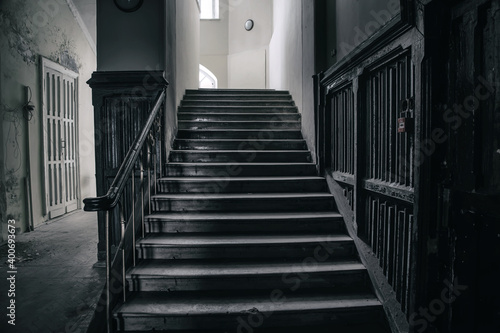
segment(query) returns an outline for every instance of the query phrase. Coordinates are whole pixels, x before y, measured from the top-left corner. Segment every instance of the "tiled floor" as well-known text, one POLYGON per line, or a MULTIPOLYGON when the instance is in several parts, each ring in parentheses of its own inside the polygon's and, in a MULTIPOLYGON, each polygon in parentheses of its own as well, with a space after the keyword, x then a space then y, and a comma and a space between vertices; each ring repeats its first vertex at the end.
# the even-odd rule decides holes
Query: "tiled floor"
POLYGON ((38 333, 51 332, 79 332, 84 333, 98 301, 98 297, 104 285, 105 269, 92 267, 96 263, 97 245, 97 230, 96 213, 78 211, 39 227, 33 232, 18 235, 16 241, 17 267, 15 305, 16 303, 16 326, 7 324, 8 289, 7 274, 7 246, 0 246, 0 332, 38 333))

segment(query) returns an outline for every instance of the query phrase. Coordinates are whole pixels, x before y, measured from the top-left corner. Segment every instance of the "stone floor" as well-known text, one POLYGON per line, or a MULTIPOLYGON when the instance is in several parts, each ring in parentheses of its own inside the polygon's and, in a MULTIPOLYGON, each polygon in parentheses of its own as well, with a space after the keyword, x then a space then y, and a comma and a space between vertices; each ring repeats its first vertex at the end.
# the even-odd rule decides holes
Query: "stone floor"
POLYGON ((96 213, 77 211, 38 227, 35 231, 18 235, 16 239, 16 261, 17 267, 15 300, 16 310, 15 326, 8 325, 7 309, 9 298, 7 294, 9 288, 7 279, 8 275, 7 256, 7 245, 0 246, 0 265, 1 269, 0 282, 0 332, 7 333, 15 332, 24 333, 34 332, 39 333, 50 332, 63 333, 70 332, 75 333, 79 332, 84 333, 97 304, 99 294, 104 284, 105 269, 92 267, 96 263, 97 247, 97 223, 96 213))

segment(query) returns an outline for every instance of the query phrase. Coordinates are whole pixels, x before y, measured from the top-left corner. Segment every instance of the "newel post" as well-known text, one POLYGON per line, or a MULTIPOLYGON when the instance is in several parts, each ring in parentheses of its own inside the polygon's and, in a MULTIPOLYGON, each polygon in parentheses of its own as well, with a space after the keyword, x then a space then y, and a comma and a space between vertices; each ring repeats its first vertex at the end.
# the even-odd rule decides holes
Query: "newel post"
MULTIPOLYGON (((127 152, 135 138, 143 127, 158 91, 167 87, 164 71, 98 71, 93 73, 92 78, 87 82, 92 89, 92 100, 94 108, 95 149, 96 171, 96 186, 97 196, 101 196, 106 194, 127 152)), ((98 212, 98 265, 104 265, 106 253, 105 244, 106 239, 105 228, 105 212, 98 212)), ((112 252, 116 251, 120 237, 119 223, 111 222, 109 232, 112 252)))

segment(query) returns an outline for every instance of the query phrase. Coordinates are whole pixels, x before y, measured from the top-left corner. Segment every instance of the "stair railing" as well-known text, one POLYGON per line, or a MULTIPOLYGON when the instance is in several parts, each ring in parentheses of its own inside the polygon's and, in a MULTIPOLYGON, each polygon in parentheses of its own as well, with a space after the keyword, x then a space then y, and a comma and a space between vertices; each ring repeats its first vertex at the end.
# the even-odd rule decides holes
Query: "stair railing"
POLYGON ((148 117, 142 129, 136 137, 128 151, 106 195, 94 198, 83 199, 85 211, 100 211, 105 213, 106 261, 106 284, 105 288, 106 308, 106 331, 111 333, 111 308, 119 302, 117 295, 122 294, 124 303, 126 300, 126 276, 127 262, 136 267, 136 234, 140 231, 141 237, 145 237, 145 209, 151 214, 151 191, 153 187, 156 192, 156 186, 157 174, 157 166, 161 160, 161 133, 162 105, 165 99, 166 94, 164 89, 158 92, 148 117), (114 230, 120 230, 118 247, 114 250, 110 243, 110 226, 113 222, 114 230), (137 164, 139 171, 139 185, 136 184, 137 164), (140 218, 140 224, 135 223, 140 218), (143 176, 146 171, 147 177, 143 176))

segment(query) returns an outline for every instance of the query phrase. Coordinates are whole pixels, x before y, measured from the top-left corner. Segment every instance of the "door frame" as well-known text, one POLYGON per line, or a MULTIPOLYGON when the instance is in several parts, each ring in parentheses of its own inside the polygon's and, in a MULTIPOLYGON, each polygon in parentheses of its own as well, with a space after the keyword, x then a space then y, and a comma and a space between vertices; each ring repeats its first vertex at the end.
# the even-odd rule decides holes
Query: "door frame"
POLYGON ((45 177, 42 185, 45 195, 42 195, 42 200, 43 214, 50 219, 63 215, 69 212, 66 205, 64 207, 64 212, 58 212, 52 216, 49 205, 47 182, 48 182, 48 158, 47 154, 48 148, 48 141, 46 129, 47 117, 46 105, 47 106, 45 87, 45 69, 48 68, 58 72, 74 80, 74 104, 75 108, 73 121, 75 130, 74 139, 75 170, 76 174, 75 178, 76 208, 71 210, 72 211, 81 208, 80 164, 79 147, 79 92, 79 80, 78 82, 79 74, 55 62, 40 55, 39 59, 40 69, 40 100, 42 107, 42 125, 41 123, 43 148, 42 155, 42 169, 44 177, 45 177))

